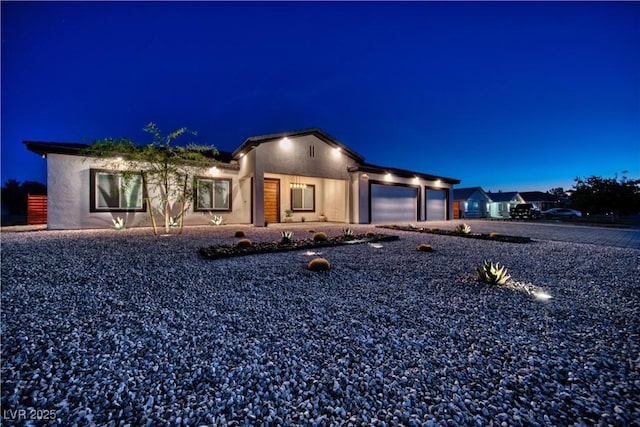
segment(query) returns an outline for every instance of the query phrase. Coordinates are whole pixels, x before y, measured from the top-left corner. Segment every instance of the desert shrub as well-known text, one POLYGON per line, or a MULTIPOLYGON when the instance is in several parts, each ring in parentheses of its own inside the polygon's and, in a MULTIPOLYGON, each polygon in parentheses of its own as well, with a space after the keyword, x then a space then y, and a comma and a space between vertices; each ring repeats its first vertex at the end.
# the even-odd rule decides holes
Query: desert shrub
POLYGON ((490 238, 495 238, 499 236, 499 234, 495 232, 491 232, 489 235, 490 238))
POLYGON ((434 227, 430 228, 431 233, 432 232, 436 232, 439 231, 439 228, 435 227, 434 227))
POLYGON ((419 251, 424 252, 432 252, 434 251, 433 247, 429 244, 423 244, 425 243, 421 244, 417 247, 418 252, 419 251))
POLYGON ((504 267, 500 267, 498 263, 494 264, 488 261, 484 261, 483 266, 478 268, 477 267, 478 277, 478 281, 489 284, 504 286, 510 284, 510 277, 507 273, 507 269, 504 267))
POLYGON ((372 231, 367 231, 365 234, 366 237, 374 237, 375 235, 376 234, 372 231))
POLYGON ((327 235, 323 232, 316 232, 313 236, 313 241, 316 242, 327 241, 328 239, 327 235))
POLYGON ((314 229, 308 229, 308 231, 307 229, 308 233, 312 234, 316 232, 315 231, 314 229))
POLYGON ((239 238, 245 237, 245 232, 241 230, 236 230, 238 231, 235 231, 234 237, 239 238))
POLYGON ((252 244, 251 240, 247 239, 241 239, 236 243, 236 247, 239 248, 247 248, 252 246, 252 244))
POLYGON ((311 270, 312 271, 326 271, 330 269, 330 264, 328 260, 324 258, 313 258, 307 265, 307 269, 311 270))

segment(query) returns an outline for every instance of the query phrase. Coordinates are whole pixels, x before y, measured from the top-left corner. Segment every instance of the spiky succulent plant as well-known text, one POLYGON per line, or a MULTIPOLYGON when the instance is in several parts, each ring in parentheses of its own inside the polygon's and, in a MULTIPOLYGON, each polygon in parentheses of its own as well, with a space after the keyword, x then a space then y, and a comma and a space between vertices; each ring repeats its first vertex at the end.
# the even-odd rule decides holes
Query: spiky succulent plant
POLYGON ((456 233, 457 232, 463 234, 468 234, 471 232, 471 228, 468 224, 464 223, 460 224, 455 228, 456 233))
POLYGON ((171 216, 170 218, 169 216, 169 226, 172 227, 176 227, 180 224, 178 222, 178 218, 176 217, 171 216))
POLYGON ((478 276, 478 280, 485 283, 494 285, 505 286, 511 284, 510 280, 511 276, 507 274, 507 269, 504 267, 500 267, 499 262, 497 262, 494 266, 493 262, 484 261, 483 266, 478 268, 477 267, 478 276))
POLYGON ((286 244, 291 243, 293 232, 289 231, 282 231, 281 234, 281 243, 286 244))
POLYGON ((351 239, 354 237, 354 233, 352 229, 346 228, 344 229, 342 229, 342 234, 343 238, 347 239, 351 239))
POLYGON ((217 225, 216 226, 221 224, 223 220, 222 216, 216 215, 214 215, 212 219, 210 221, 213 225, 217 225))
POLYGON ((118 230, 123 230, 125 227, 125 223, 123 218, 119 217, 116 217, 118 218, 112 220, 115 229, 118 230))

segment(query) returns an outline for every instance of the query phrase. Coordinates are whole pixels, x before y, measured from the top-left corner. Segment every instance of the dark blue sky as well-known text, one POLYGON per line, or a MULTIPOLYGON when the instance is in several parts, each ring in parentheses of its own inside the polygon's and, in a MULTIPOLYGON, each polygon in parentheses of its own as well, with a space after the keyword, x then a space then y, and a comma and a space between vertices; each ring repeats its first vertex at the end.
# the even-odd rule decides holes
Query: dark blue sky
POLYGON ((576 176, 611 176, 627 169, 629 177, 640 178, 640 3, 560 2, 411 2, 227 3, 111 2, 2 2, 2 160, 1 179, 46 181, 46 162, 23 147, 22 140, 85 142, 109 136, 130 136, 140 143, 149 141, 141 129, 151 120, 166 132, 183 125, 199 131, 199 143, 211 143, 223 150, 233 150, 250 136, 318 126, 362 155, 371 163, 414 170, 462 179, 462 186, 481 186, 486 190, 546 190, 558 186, 570 188, 576 176))

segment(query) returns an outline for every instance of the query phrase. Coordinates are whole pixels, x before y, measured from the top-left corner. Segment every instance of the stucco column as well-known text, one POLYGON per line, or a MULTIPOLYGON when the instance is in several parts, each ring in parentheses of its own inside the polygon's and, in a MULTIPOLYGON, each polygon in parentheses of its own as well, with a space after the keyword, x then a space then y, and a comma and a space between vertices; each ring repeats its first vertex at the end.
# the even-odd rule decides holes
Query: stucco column
POLYGON ((254 177, 254 190, 253 198, 254 202, 253 207, 253 225, 259 227, 265 227, 264 208, 264 171, 256 167, 256 171, 254 177))

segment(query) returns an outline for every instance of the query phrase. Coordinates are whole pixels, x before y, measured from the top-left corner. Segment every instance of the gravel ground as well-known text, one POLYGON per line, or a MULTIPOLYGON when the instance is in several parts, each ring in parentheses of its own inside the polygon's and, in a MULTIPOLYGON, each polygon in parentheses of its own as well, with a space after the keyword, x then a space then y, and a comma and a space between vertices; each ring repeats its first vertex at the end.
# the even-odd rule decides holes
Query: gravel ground
MULTIPOLYGON (((640 420, 640 271, 639 250, 545 241, 516 244, 384 230, 401 238, 380 247, 353 245, 322 249, 322 255, 332 263, 330 272, 314 273, 304 269, 311 256, 303 251, 214 260, 200 259, 196 249, 210 244, 233 242, 234 227, 187 228, 182 236, 153 237, 148 230, 104 231, 45 231, 2 234, 2 425, 94 425, 450 425, 632 425, 640 420), (554 298, 544 303, 523 292, 476 283, 474 270, 486 259, 501 261, 515 280, 543 288, 554 298), (416 252, 418 243, 430 243, 437 252, 416 252)), ((254 241, 279 239, 279 229, 243 228, 254 241)), ((336 235, 341 227, 315 226, 319 230, 336 235)), ((295 229, 294 239, 306 237, 306 229, 295 229)), ((358 232, 371 228, 354 226, 358 232)))

